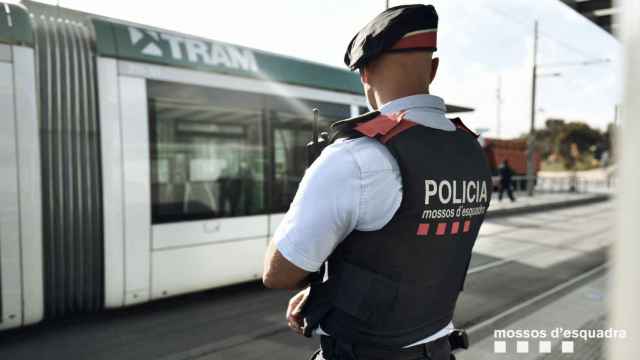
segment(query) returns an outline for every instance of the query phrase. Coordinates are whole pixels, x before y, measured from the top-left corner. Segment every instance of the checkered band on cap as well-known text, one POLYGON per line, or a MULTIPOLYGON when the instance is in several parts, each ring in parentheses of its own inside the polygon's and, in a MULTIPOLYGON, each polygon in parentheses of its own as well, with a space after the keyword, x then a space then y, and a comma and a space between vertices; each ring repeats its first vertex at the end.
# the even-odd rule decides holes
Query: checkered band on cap
POLYGON ((437 42, 437 29, 433 28, 433 29, 418 30, 406 34, 399 40, 393 45, 391 49, 401 49, 424 48, 436 48, 437 42))

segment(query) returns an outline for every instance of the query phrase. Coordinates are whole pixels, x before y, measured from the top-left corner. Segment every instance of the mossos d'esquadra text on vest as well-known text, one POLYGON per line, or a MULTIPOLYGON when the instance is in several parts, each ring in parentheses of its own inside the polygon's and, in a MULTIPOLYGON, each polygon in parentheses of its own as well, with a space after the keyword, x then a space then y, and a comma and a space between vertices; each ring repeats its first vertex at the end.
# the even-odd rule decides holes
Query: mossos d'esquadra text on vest
POLYGON ((487 185, 485 181, 477 180, 439 180, 425 179, 425 205, 429 205, 433 203, 433 198, 437 197, 442 205, 454 204, 483 203, 488 200, 487 185))
POLYGON ((260 71, 253 52, 249 49, 236 47, 231 45, 218 43, 183 37, 178 35, 165 33, 157 31, 129 27, 129 39, 133 47, 139 50, 142 54, 157 57, 170 57, 177 61, 187 61, 193 63, 200 63, 211 66, 222 66, 231 69, 241 70, 256 73, 260 71), (168 50, 169 54, 164 53, 168 50))

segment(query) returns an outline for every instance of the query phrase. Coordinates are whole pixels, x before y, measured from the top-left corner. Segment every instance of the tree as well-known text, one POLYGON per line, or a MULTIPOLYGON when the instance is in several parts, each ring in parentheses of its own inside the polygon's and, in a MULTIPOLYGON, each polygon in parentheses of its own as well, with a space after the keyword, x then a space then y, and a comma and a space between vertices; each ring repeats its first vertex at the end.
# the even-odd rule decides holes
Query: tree
POLYGON ((605 151, 610 151, 611 147, 611 136, 613 129, 611 124, 604 133, 598 129, 590 127, 588 124, 579 121, 571 122, 567 122, 562 119, 550 118, 545 121, 545 127, 534 132, 534 142, 543 159, 550 160, 557 160, 561 161, 565 168, 575 168, 578 162, 582 163, 582 167, 589 167, 595 161, 592 159, 600 159, 601 154, 605 151))

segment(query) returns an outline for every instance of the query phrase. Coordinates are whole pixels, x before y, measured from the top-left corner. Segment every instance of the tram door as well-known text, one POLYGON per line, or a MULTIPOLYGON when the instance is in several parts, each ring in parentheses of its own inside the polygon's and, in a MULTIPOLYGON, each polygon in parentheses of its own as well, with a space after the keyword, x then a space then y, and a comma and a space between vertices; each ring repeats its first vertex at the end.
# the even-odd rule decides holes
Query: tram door
POLYGON ((182 289, 190 291, 261 278, 262 260, 266 247, 268 220, 265 187, 265 150, 263 136, 263 97, 258 94, 210 87, 186 86, 160 82, 148 82, 149 114, 151 154, 151 186, 154 262, 152 272, 153 290, 161 295, 165 289, 182 289), (185 271, 179 276, 174 275, 176 261, 185 271))
POLYGON ((122 113, 122 125, 124 240, 124 305, 261 278, 268 229, 268 219, 265 195, 265 150, 262 135, 263 99, 261 95, 218 88, 120 76, 120 106, 122 113))

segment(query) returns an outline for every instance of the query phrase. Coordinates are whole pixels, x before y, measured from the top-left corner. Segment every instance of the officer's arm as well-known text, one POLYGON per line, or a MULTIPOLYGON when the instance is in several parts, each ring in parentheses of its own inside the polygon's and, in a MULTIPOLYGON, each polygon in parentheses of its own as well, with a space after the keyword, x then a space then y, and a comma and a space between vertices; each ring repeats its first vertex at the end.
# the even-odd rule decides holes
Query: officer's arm
POLYGON ((263 282, 266 287, 271 288, 281 288, 293 290, 304 287, 307 283, 306 279, 309 274, 310 273, 298 267, 285 258, 277 249, 274 241, 270 241, 265 258, 263 277, 263 282))
POLYGON ((289 209, 276 229, 266 254, 264 264, 263 281, 266 287, 294 289, 304 286, 308 275, 317 271, 342 239, 354 229, 357 219, 361 185, 359 168, 350 152, 345 149, 345 144, 336 143, 325 148, 318 159, 307 169, 289 209))

